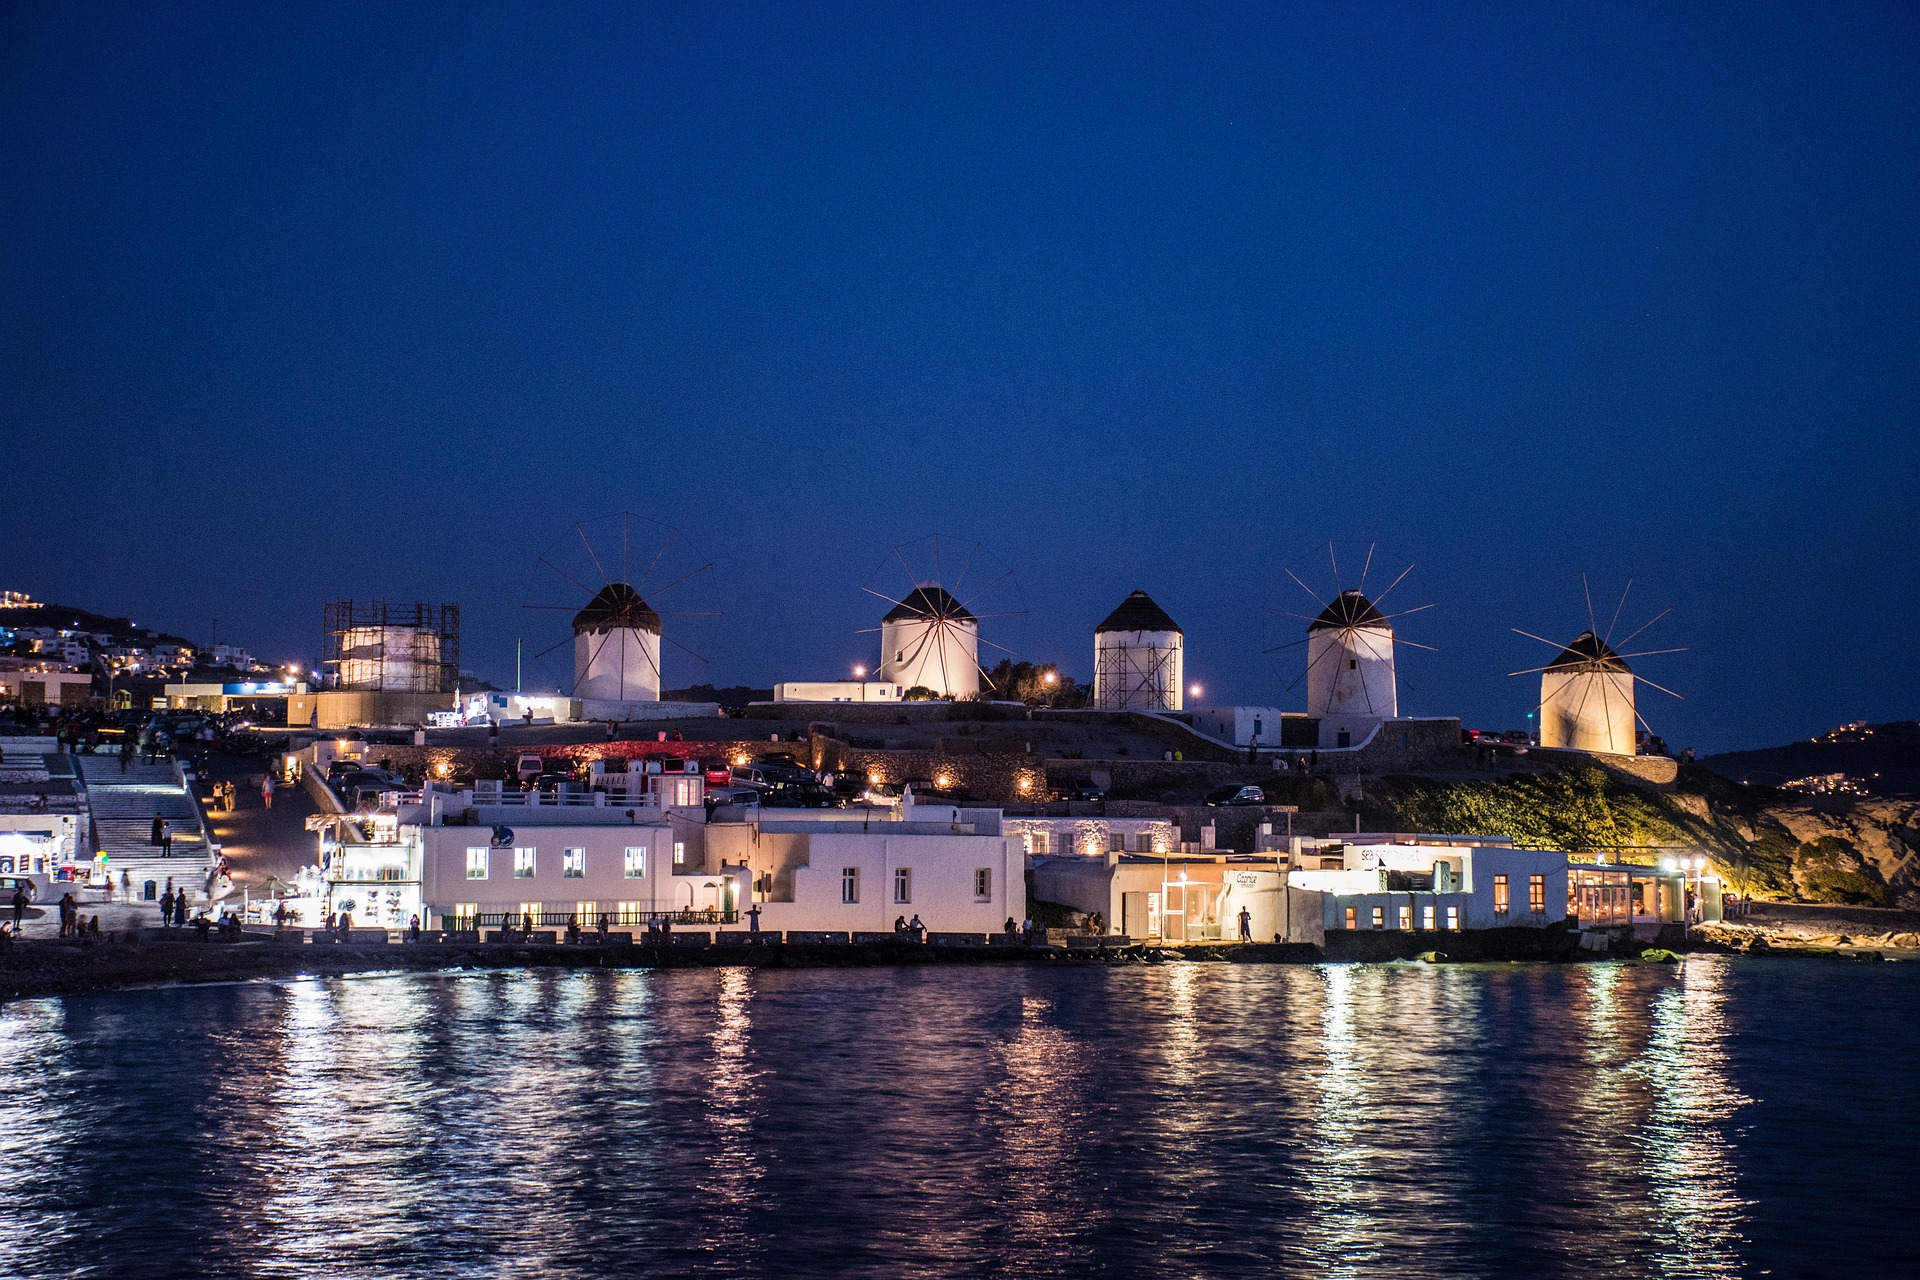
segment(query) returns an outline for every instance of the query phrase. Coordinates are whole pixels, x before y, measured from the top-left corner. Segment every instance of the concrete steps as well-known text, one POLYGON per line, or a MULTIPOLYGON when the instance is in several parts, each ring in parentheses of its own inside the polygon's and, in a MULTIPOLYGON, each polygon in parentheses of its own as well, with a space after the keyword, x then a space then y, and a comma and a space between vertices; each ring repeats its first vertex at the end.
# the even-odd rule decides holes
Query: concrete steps
POLYGON ((173 763, 133 764, 123 773, 116 757, 76 757, 88 797, 93 829, 92 851, 105 851, 116 886, 126 872, 138 897, 148 879, 163 887, 169 877, 199 897, 213 855, 195 801, 187 792, 173 763), (159 848, 151 844, 152 820, 157 815, 168 821, 173 837, 173 857, 161 857, 159 848))

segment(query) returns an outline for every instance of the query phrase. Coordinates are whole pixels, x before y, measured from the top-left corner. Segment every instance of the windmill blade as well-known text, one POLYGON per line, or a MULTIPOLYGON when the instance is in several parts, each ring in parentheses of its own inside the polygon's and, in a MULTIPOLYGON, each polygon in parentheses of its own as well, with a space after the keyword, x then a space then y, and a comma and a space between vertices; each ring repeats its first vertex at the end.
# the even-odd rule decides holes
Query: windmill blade
POLYGON ((558 605, 522 604, 520 608, 531 610, 559 611, 577 613, 581 611, 578 605, 558 605))
MULTIPOLYGON (((944 642, 949 625, 943 622, 936 625, 935 631, 941 637, 942 643, 938 644, 936 651, 939 658, 943 690, 948 693, 952 694, 953 686, 947 666, 947 646, 944 642)), ((937 534, 936 536, 936 562, 937 558, 937 534)))
POLYGON ((1377 596, 1372 599, 1377 609, 1382 600, 1398 586, 1411 571, 1414 565, 1409 564, 1394 580, 1389 586, 1377 596))
POLYGON ((890 549, 906 575, 910 589, 920 585, 916 576, 903 555, 900 547, 896 545, 890 549))
POLYGON ((664 617, 670 616, 677 617, 706 616, 725 616, 724 611, 720 610, 656 610, 655 612, 664 617))
POLYGON ((968 599, 959 602, 961 608, 968 608, 976 601, 1013 576, 1013 570, 1007 569, 968 599))
POLYGON ((703 664, 709 664, 709 659, 676 640, 663 634, 662 638, 665 642, 674 646, 703 664))
POLYGON ((527 661, 537 661, 573 641, 576 637, 570 634, 561 640, 536 654, 527 661))
POLYGON ((1375 551, 1378 542, 1370 542, 1359 583, 1358 589, 1364 594, 1366 580, 1375 551))
POLYGON ((1340 580, 1334 541, 1330 538, 1327 544, 1333 574, 1336 596, 1341 593, 1340 580))
POLYGON ((1026 616, 1028 611, 1021 608, 1021 610, 1010 610, 986 614, 979 614, 973 615, 975 621, 980 621, 997 618, 1020 616, 1026 616))
POLYGON ((537 557, 537 561, 558 575, 587 593, 590 597, 597 594, 598 589, 587 586, 551 562, 544 555, 537 557))
POLYGON ((925 612, 917 607, 867 587, 863 586, 861 590, 891 603, 900 608, 906 609, 917 616, 926 616, 925 612))
POLYGON ((654 570, 671 545, 672 541, 678 530, 670 528, 640 577, 642 583, 650 578, 654 570))
POLYGON ((1018 651, 984 638, 975 636, 978 643, 987 645, 993 648, 998 649, 1014 657, 1019 657, 1018 651))
POLYGON ((608 577, 590 541, 585 533, 584 528, 581 522, 575 521, 575 528, 588 554, 603 582, 608 581, 608 577))
POLYGON ((650 589, 650 595, 656 600, 667 592, 714 567, 711 562, 697 568, 664 586, 650 589))
POLYGON ((1434 646, 1407 640, 1402 637, 1395 637, 1394 643, 1401 646, 1405 646, 1432 652, 1440 651, 1434 646))
POLYGON ((622 512, 621 573, 621 580, 626 581, 629 568, 629 558, 631 510, 622 512))
POLYGON ((1583 571, 1581 575, 1585 600, 1590 622, 1589 631, 1597 636, 1599 631, 1594 614, 1590 587, 1588 583, 1588 574, 1583 571))
POLYGON ((1323 606, 1326 602, 1322 600, 1318 592, 1308 586, 1289 568, 1283 567, 1283 572, 1305 591, 1319 605, 1323 606))
POLYGON ((940 535, 936 533, 932 535, 933 553, 935 561, 935 582, 945 583, 940 548, 940 535))
POLYGON ((1620 641, 1619 643, 1623 646, 1630 643, 1633 639, 1653 625, 1672 611, 1672 606, 1662 610, 1652 618, 1620 641))
POLYGON ((1309 643, 1311 638, 1302 638, 1285 644, 1263 649, 1262 652, 1268 654, 1280 652, 1301 646, 1309 643))
POLYGON ((1521 635, 1549 645, 1557 649, 1563 649, 1567 647, 1564 643, 1551 640, 1523 630, 1516 627, 1510 627, 1511 631, 1521 635))
POLYGON ((1621 659, 1671 654, 1690 651, 1690 647, 1679 647, 1647 651, 1640 651, 1615 655, 1621 659))
POLYGON ((962 588, 971 570, 976 556, 982 545, 980 541, 975 541, 969 551, 953 589, 956 596, 962 588))
POLYGON ((1653 688, 1678 700, 1685 700, 1683 696, 1642 676, 1635 673, 1633 677, 1637 682, 1646 684, 1653 688))
POLYGON ((1549 669, 1552 664, 1548 664, 1542 666, 1505 673, 1509 677, 1515 677, 1521 675, 1541 673, 1549 669))
POLYGON ((1618 603, 1614 614, 1610 620, 1609 627, 1603 642, 1610 644, 1612 634, 1617 624, 1634 580, 1630 577, 1627 582, 1618 603))
POLYGON ((1282 609, 1274 608, 1267 608, 1268 612, 1278 613, 1288 617, 1308 622, 1310 624, 1318 620, 1316 615, 1305 615, 1282 609))
POLYGON ((1389 620, 1425 611, 1437 607, 1437 602, 1435 602, 1390 614, 1382 615, 1383 620, 1389 620))

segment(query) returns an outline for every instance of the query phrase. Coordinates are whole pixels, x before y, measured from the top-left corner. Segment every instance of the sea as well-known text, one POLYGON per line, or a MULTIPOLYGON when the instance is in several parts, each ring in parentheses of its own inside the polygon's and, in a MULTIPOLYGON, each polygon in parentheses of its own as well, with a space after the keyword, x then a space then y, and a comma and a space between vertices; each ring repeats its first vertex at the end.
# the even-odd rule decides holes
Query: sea
POLYGON ((795 970, 458 971, 170 987, 13 1003, 0 1010, 0 1273, 8 1276, 267 1277, 950 1276, 1875 1277, 1920 1275, 1920 964, 1694 955, 1677 964, 952 966, 795 970))

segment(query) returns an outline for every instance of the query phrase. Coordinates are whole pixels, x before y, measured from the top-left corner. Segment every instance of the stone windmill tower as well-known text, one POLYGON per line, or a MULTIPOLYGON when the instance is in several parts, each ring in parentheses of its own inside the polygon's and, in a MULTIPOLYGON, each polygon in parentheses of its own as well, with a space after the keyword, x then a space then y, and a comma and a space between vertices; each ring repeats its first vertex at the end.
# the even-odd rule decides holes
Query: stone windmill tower
MULTIPOLYGON (((1676 698, 1682 696, 1636 674, 1627 660, 1683 651, 1681 647, 1621 654, 1611 640, 1632 584, 1630 579, 1605 633, 1600 632, 1592 610, 1591 592, 1584 573, 1582 577, 1590 626, 1563 647, 1548 639, 1513 627, 1513 631, 1561 650, 1546 666, 1515 671, 1509 675, 1541 674, 1538 745, 1604 754, 1633 755, 1637 750, 1636 727, 1646 725, 1636 706, 1636 683, 1642 683, 1676 698)), ((1665 609, 1617 643, 1623 647, 1672 610, 1665 609)))
POLYGON ((1143 590, 1134 590, 1095 630, 1095 679, 1093 705, 1103 709, 1177 711, 1183 709, 1184 635, 1178 624, 1143 590))

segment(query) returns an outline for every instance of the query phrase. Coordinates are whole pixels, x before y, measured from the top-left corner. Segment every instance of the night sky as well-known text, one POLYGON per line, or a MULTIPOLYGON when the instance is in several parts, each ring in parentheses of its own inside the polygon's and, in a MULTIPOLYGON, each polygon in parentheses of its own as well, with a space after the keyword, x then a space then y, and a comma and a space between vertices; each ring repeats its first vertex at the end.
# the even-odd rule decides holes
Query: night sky
POLYGON ((535 556, 577 520, 625 509, 677 525, 709 559, 726 609, 705 668, 669 650, 668 684, 834 678, 874 653, 880 603, 860 590, 892 545, 938 531, 1014 566, 1029 613, 987 634, 1090 679, 1092 626, 1141 586, 1182 623, 1203 701, 1302 705, 1299 650, 1266 658, 1263 610, 1312 603, 1280 573, 1330 538, 1380 545, 1381 562, 1416 566, 1393 602, 1439 606, 1405 621, 1403 711, 1520 725, 1549 652, 1508 627, 1569 639, 1586 625, 1582 570, 1604 615, 1631 575, 1630 625, 1674 607, 1643 640, 1691 648, 1643 667, 1687 701, 1642 693, 1642 709, 1677 749, 1768 745, 1853 720, 1920 716, 1915 494, 1920 459, 1920 21, 1911 5, 796 4, 491 6, 10 4, 0 13, 0 428, 7 459, 0 586, 228 641, 275 659, 318 657, 323 600, 375 596, 461 603, 468 668, 511 683, 516 635, 563 635, 522 609, 535 556))

